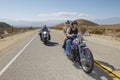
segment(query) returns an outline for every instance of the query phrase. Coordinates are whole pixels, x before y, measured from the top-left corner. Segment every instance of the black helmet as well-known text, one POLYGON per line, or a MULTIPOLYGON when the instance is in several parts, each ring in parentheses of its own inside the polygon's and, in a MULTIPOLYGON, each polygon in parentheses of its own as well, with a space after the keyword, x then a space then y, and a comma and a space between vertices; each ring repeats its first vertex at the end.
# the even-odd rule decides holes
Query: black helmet
POLYGON ((71 24, 73 27, 74 23, 76 25, 78 25, 78 22, 77 21, 73 21, 71 24))
POLYGON ((68 20, 64 23, 69 24, 70 24, 70 21, 68 20))

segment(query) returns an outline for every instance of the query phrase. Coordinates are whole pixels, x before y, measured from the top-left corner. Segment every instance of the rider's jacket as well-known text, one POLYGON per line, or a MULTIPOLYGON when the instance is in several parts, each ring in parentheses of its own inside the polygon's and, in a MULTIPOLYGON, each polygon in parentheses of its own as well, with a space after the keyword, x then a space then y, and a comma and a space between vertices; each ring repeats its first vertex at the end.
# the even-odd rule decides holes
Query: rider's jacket
POLYGON ((78 34, 78 29, 77 27, 74 31, 71 27, 70 30, 69 34, 78 34))

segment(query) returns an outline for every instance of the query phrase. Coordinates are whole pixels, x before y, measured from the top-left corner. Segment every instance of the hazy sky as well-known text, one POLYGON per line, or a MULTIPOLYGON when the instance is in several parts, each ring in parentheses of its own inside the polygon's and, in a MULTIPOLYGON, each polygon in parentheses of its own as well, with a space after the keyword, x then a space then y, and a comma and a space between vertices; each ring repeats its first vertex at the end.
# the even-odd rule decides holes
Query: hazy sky
POLYGON ((120 0, 0 0, 0 19, 4 19, 19 20, 39 21, 52 20, 58 20, 75 19, 79 18, 94 19, 101 19, 115 17, 120 17, 120 0))

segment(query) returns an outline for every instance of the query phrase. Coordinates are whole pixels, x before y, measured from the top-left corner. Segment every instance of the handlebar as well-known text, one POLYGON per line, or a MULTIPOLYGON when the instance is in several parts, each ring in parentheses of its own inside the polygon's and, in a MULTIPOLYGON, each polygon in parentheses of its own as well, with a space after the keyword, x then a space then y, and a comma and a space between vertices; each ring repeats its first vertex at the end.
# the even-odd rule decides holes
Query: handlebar
POLYGON ((77 34, 72 34, 66 37, 71 38, 73 39, 77 37, 77 34))

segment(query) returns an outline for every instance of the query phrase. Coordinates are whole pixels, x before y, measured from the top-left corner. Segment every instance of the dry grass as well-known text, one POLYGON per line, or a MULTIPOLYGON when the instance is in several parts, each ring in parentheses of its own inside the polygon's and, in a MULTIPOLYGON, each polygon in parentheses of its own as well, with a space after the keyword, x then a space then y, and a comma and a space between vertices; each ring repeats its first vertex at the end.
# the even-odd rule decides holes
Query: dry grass
POLYGON ((90 33, 95 34, 103 35, 116 37, 120 38, 120 24, 116 24, 118 25, 106 25, 92 26, 88 26, 84 27, 86 26, 82 27, 81 26, 81 30, 84 32, 87 31, 90 31, 90 33))
MULTIPOLYGON (((91 26, 83 26, 79 25, 80 30, 81 28, 82 33, 86 33, 84 32, 88 31, 92 34, 96 34, 101 35, 111 36, 115 37, 120 38, 120 24, 115 24, 117 25, 105 25, 91 26)), ((52 27, 52 29, 56 29, 61 30, 62 28, 62 26, 54 26, 56 27, 52 27)))
POLYGON ((16 27, 9 27, 5 28, 0 28, 0 37, 3 38, 10 35, 17 34, 19 33, 28 31, 37 29, 39 28, 27 27, 18 27, 20 28, 16 27))

